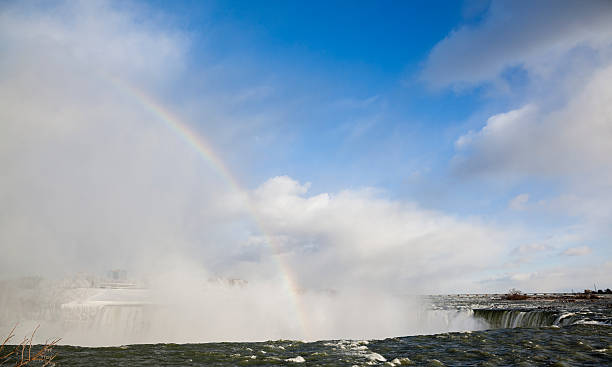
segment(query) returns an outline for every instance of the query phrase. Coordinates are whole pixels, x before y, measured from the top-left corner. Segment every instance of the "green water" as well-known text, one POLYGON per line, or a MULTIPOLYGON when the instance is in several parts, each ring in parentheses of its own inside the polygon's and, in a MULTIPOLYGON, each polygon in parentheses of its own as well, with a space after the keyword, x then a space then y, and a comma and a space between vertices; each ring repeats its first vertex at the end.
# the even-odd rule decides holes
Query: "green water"
POLYGON ((605 325, 575 325, 566 327, 518 328, 404 337, 365 341, 321 341, 308 343, 292 341, 273 341, 254 343, 159 344, 135 345, 116 347, 92 348, 69 346, 56 346, 55 366, 264 366, 285 365, 308 366, 366 366, 401 365, 424 366, 612 366, 612 327, 605 325), (294 362, 299 355, 305 362, 294 362))

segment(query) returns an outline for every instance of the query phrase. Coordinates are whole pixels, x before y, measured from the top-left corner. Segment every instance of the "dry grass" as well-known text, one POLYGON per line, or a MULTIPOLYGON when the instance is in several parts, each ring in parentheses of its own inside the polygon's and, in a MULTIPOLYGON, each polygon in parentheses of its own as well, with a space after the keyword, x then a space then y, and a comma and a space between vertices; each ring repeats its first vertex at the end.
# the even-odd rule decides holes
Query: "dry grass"
POLYGON ((575 294, 574 298, 579 299, 597 299, 602 298, 597 295, 598 294, 592 293, 583 293, 579 294, 575 294))
POLYGON ((509 294, 505 296, 506 301, 507 300, 525 300, 529 298, 529 296, 522 294, 509 294))
POLYGON ((51 364, 56 355, 53 351, 53 347, 61 340, 58 338, 47 342, 43 345, 40 346, 40 349, 36 348, 33 351, 33 339, 39 327, 38 325, 29 337, 27 335, 18 345, 9 345, 10 341, 15 337, 14 333, 17 326, 16 324, 0 346, 0 365, 11 365, 15 367, 30 365, 34 362, 40 366, 46 366, 51 364))

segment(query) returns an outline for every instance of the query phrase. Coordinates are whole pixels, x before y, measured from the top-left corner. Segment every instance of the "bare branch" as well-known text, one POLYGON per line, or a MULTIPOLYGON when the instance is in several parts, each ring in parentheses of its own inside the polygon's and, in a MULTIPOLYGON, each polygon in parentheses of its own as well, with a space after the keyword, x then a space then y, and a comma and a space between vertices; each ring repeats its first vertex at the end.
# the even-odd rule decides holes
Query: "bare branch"
MULTIPOLYGON (((10 357, 17 358, 13 367, 20 367, 28 365, 31 362, 41 362, 43 367, 49 365, 56 356, 53 352, 53 348, 61 339, 59 338, 46 341, 35 354, 32 354, 32 349, 34 345, 34 338, 39 326, 37 326, 29 337, 26 336, 19 344, 14 346, 12 351, 7 354, 0 357, 0 364, 4 364, 9 361, 10 357), (27 354, 25 351, 27 347, 27 354)), ((9 341, 15 336, 14 332, 17 325, 15 325, 0 347, 0 352, 7 346, 9 341)))

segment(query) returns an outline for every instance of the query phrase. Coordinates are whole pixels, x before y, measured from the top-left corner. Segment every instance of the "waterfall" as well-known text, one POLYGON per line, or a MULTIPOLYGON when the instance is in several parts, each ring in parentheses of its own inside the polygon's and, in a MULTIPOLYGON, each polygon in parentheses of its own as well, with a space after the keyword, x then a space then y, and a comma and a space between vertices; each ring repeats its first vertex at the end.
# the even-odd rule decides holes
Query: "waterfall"
POLYGON ((101 308, 101 309, 92 321, 93 326, 92 330, 112 330, 121 336, 130 335, 137 335, 141 334, 147 330, 148 323, 145 314, 145 307, 137 305, 108 305, 101 308))
POLYGON ((562 326, 569 324, 568 321, 574 321, 569 317, 562 318, 559 312, 548 310, 519 310, 497 309, 476 309, 474 312, 474 317, 481 319, 487 322, 491 328, 505 328, 528 327, 536 327, 551 326, 555 325, 562 326))
POLYGON ((80 343, 88 345, 137 343, 145 341, 151 326, 151 320, 155 319, 155 307, 151 305, 139 304, 122 304, 106 302, 91 302, 89 303, 71 303, 62 305, 61 321, 64 338, 69 342, 76 340, 80 343))
POLYGON ((487 328, 488 324, 481 319, 474 317, 474 312, 470 309, 460 309, 456 310, 427 310, 419 314, 419 324, 414 331, 415 333, 430 334, 446 332, 462 331, 483 330, 487 328))

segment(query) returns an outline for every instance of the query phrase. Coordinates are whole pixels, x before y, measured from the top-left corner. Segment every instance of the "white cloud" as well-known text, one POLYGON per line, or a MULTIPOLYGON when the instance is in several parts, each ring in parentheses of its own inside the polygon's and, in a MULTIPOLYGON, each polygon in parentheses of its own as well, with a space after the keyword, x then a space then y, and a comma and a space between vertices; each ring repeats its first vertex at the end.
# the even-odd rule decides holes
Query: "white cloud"
MULTIPOLYGON (((496 177, 504 179, 510 178, 519 182, 532 182, 536 180, 548 180, 562 190, 557 197, 537 202, 540 208, 548 208, 555 213, 563 212, 570 216, 579 216, 591 226, 596 226, 601 231, 609 231, 608 223, 612 217, 612 192, 609 187, 612 182, 612 131, 612 64, 595 71, 585 80, 583 86, 570 92, 566 103, 544 108, 534 107, 539 104, 535 101, 521 108, 492 116, 479 132, 468 132, 456 141, 457 153, 453 160, 453 167, 456 173, 465 177, 496 177)), ((513 201, 509 207, 516 208, 517 202, 513 201)))
POLYGON ((544 256, 548 256, 549 252, 555 248, 548 243, 542 242, 535 242, 537 243, 524 244, 514 248, 510 253, 510 260, 504 264, 505 267, 512 268, 524 265, 533 262, 536 258, 544 256))
POLYGON ((500 251, 503 247, 504 235, 481 223, 458 219, 436 212, 421 209, 411 204, 398 202, 382 198, 370 190, 344 191, 334 194, 325 193, 308 196, 306 187, 287 177, 277 177, 269 180, 253 193, 253 205, 265 230, 282 245, 286 259, 304 284, 316 288, 325 287, 338 288, 360 286, 384 287, 399 292, 433 289, 458 289, 458 282, 448 280, 453 276, 467 277, 475 272, 491 266, 496 263, 500 251))
POLYGON ((509 208, 513 210, 524 210, 527 203, 528 203, 529 199, 529 195, 525 193, 518 195, 511 200, 510 201, 508 205, 509 208))
POLYGON ((580 246, 578 247, 572 247, 565 250, 562 254, 566 256, 582 256, 590 254, 593 250, 588 246, 580 246))
MULTIPOLYGON (((508 99, 520 107, 492 115, 480 130, 463 133, 455 142, 456 154, 452 162, 454 172, 463 177, 495 177, 507 182, 529 184, 545 182, 559 192, 558 197, 537 200, 537 196, 528 198, 538 205, 530 205, 529 210, 547 207, 553 212, 580 218, 592 237, 601 238, 609 234, 609 222, 612 217, 612 193, 610 186, 612 179, 612 101, 612 3, 604 1, 580 2, 571 1, 551 2, 510 2, 494 1, 480 23, 464 26, 452 32, 432 50, 422 76, 436 87, 461 84, 471 86, 497 81, 508 68, 519 67, 529 75, 517 95, 508 90, 508 99)), ((509 206, 516 209, 520 201, 512 201, 509 206)))
POLYGON ((472 85, 492 81, 509 67, 522 67, 537 76, 547 75, 557 67, 561 56, 580 46, 598 49, 609 46, 612 38, 612 3, 604 0, 583 2, 579 1, 505 1, 493 0, 482 22, 466 25, 454 30, 434 47, 427 60, 421 77, 433 87, 444 87, 450 85, 472 85))
POLYGON ((456 143, 460 153, 456 162, 460 170, 476 173, 488 172, 519 175, 560 175, 565 176, 594 173, 610 178, 608 172, 612 167, 612 163, 608 158, 612 153, 612 131, 609 127, 612 123, 612 91, 609 86, 612 81, 612 65, 598 71, 591 76, 584 87, 576 91, 566 105, 548 110, 540 110, 532 104, 490 117, 484 127, 476 133, 469 133, 459 138, 456 143))
MULTIPOLYGON (((3 44, 16 48, 20 54, 32 56, 30 60, 21 60, 21 69, 28 69, 33 72, 41 71, 45 63, 49 69, 60 64, 69 65, 74 72, 94 71, 99 74, 108 74, 141 82, 162 80, 168 76, 172 78, 184 65, 184 52, 188 42, 187 34, 174 31, 169 27, 159 25, 164 23, 160 16, 145 6, 139 6, 134 3, 124 4, 106 1, 87 1, 65 2, 61 1, 49 5, 44 11, 36 1, 20 4, 5 4, 0 11, 3 44), (41 54, 48 56, 43 63, 33 57, 41 54)), ((5 60, 15 61, 15 56, 5 60)))
POLYGON ((531 243, 533 244, 528 244, 519 246, 515 248, 512 252, 513 254, 520 255, 530 255, 537 252, 542 252, 550 250, 554 248, 550 245, 545 243, 531 243))
POLYGON ((0 165, 3 169, 0 185, 0 241, 3 245, 3 255, 0 259, 0 275, 64 273, 77 270, 100 271, 113 267, 147 268, 146 262, 162 253, 191 249, 214 239, 222 231, 218 222, 230 209, 225 210, 224 200, 231 188, 219 181, 219 175, 136 97, 125 93, 109 79, 109 74, 150 94, 179 77, 187 50, 186 37, 179 32, 166 28, 161 20, 145 7, 109 2, 84 1, 80 2, 62 2, 38 8, 38 3, 3 4, 0 8, 0 42, 4 50, 0 68, 0 165), (200 231, 208 234, 203 241, 200 231))
MULTIPOLYGON (((490 116, 481 130, 468 132, 458 137, 455 143, 457 154, 453 160, 453 168, 461 175, 472 176, 491 175, 503 178, 515 178, 531 181, 535 179, 553 179, 564 191, 561 196, 579 198, 577 208, 597 207, 587 202, 609 202, 612 198, 609 185, 612 180, 612 130, 612 33, 612 3, 605 1, 579 2, 575 1, 535 2, 518 1, 512 2, 493 1, 483 20, 477 24, 464 26, 452 32, 434 48, 426 64, 423 76, 434 85, 441 86, 465 83, 475 85, 485 82, 495 82, 507 68, 519 66, 529 74, 518 96, 509 92, 509 99, 518 107, 490 116)), ((612 213, 604 210, 598 217, 609 218, 612 213)))
POLYGON ((491 278, 483 282, 484 286, 495 290, 516 288, 526 292, 553 292, 557 291, 561 292, 578 291, 591 288, 594 281, 598 286, 601 282, 601 287, 606 287, 605 282, 612 277, 612 262, 608 261, 605 261, 587 265, 561 266, 542 268, 537 271, 529 272, 508 273, 500 276, 491 278))

